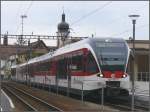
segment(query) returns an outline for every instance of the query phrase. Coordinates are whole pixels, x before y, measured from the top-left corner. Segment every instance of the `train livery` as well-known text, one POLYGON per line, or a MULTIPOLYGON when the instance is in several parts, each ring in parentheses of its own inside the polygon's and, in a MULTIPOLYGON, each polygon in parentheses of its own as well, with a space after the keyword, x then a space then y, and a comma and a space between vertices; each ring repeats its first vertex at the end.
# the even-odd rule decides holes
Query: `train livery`
POLYGON ((32 83, 36 83, 44 85, 50 85, 55 88, 57 87, 65 89, 70 88, 70 92, 77 93, 82 90, 87 93, 101 89, 103 87, 107 88, 109 94, 115 93, 120 94, 128 94, 129 84, 129 76, 126 72, 129 56, 130 50, 125 40, 120 38, 89 38, 70 44, 58 49, 54 52, 51 52, 36 58, 30 59, 28 62, 18 65, 11 66, 12 78, 22 82, 29 81, 32 83))

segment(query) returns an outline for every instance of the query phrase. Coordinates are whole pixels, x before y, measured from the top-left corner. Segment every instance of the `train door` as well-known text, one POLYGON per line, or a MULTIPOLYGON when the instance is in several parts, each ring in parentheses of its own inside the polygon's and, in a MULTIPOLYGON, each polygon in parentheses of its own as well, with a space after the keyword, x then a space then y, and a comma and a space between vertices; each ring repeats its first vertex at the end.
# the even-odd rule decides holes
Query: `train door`
POLYGON ((68 79, 67 77, 68 81, 68 87, 71 87, 71 70, 70 65, 72 65, 72 59, 73 58, 69 57, 67 59, 67 75, 68 79))
POLYGON ((56 87, 58 83, 58 72, 57 68, 58 70, 57 62, 58 61, 54 60, 52 62, 52 74, 55 75, 55 83, 56 87))
POLYGON ((68 56, 67 58, 66 56, 66 60, 67 66, 66 65, 67 68, 67 72, 66 70, 67 76, 67 96, 69 96, 71 85, 71 68, 70 67, 72 63, 72 58, 68 56))
POLYGON ((57 91, 55 91, 58 95, 58 75, 59 73, 58 68, 59 70, 58 64, 58 60, 54 59, 53 61, 52 59, 52 74, 55 75, 55 84, 54 82, 55 90, 57 91))

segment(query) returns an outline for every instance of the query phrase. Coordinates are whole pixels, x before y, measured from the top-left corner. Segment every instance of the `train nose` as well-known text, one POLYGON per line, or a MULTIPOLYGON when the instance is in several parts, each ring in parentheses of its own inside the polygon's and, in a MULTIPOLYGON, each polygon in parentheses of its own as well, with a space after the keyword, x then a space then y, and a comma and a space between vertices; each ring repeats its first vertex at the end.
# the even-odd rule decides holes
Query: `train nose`
POLYGON ((103 77, 106 78, 119 78, 126 77, 126 75, 124 76, 123 77, 124 73, 123 71, 103 71, 103 77))
POLYGON ((111 75, 111 78, 115 78, 115 74, 113 72, 111 75))

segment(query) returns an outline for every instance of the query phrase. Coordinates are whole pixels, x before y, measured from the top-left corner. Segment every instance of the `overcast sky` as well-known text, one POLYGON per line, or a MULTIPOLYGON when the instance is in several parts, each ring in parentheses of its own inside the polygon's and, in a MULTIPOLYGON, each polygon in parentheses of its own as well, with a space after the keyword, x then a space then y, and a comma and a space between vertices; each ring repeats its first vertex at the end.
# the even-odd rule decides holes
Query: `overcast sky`
MULTIPOLYGON (((90 36, 93 34, 97 37, 119 37, 127 39, 132 35, 132 24, 131 19, 127 15, 134 14, 139 14, 140 16, 137 21, 136 28, 136 39, 141 40, 143 39, 146 40, 149 38, 149 5, 148 1, 111 1, 113 2, 107 1, 77 1, 79 2, 73 1, 64 1, 60 2, 56 1, 1 1, 1 30, 3 35, 7 30, 11 34, 21 34, 21 20, 20 15, 25 14, 28 16, 24 20, 24 34, 31 34, 32 31, 34 34, 51 35, 56 35, 58 22, 61 22, 61 15, 64 9, 66 16, 66 21, 70 24, 70 28, 72 28, 70 36, 90 36)), ((47 45, 55 45, 57 42, 46 42, 47 45)), ((15 41, 10 41, 13 42, 15 41)))

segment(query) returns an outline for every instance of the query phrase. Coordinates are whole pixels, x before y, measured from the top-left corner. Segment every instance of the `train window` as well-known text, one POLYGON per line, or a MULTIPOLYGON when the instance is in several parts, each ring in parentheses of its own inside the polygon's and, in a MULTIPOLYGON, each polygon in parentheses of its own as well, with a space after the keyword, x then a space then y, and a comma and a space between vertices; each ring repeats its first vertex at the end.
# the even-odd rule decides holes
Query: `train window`
POLYGON ((86 71, 93 73, 96 73, 98 69, 97 66, 96 62, 91 52, 90 52, 87 57, 87 64, 86 71))
POLYGON ((50 68, 50 63, 51 62, 48 61, 40 63, 39 69, 41 70, 39 71, 48 71, 50 68))
POLYGON ((124 65, 126 61, 126 56, 127 52, 126 54, 126 48, 124 47, 119 47, 119 43, 118 42, 118 47, 114 47, 110 48, 106 47, 104 48, 97 48, 97 51, 99 62, 101 65, 124 65))
POLYGON ((104 48, 109 47, 124 47, 125 46, 123 42, 122 43, 116 42, 108 42, 104 43, 100 42, 96 42, 96 47, 106 47, 104 48))
POLYGON ((72 64, 71 65, 73 69, 71 70, 74 71, 82 71, 83 69, 83 62, 82 64, 83 60, 82 62, 83 56, 81 55, 76 56, 72 57, 72 64))
POLYGON ((36 72, 38 70, 37 67, 37 63, 33 63, 35 64, 29 66, 29 68, 32 68, 32 73, 36 72))
POLYGON ((67 59, 60 59, 62 60, 58 60, 57 69, 57 74, 58 78, 65 79, 67 78, 67 59))

